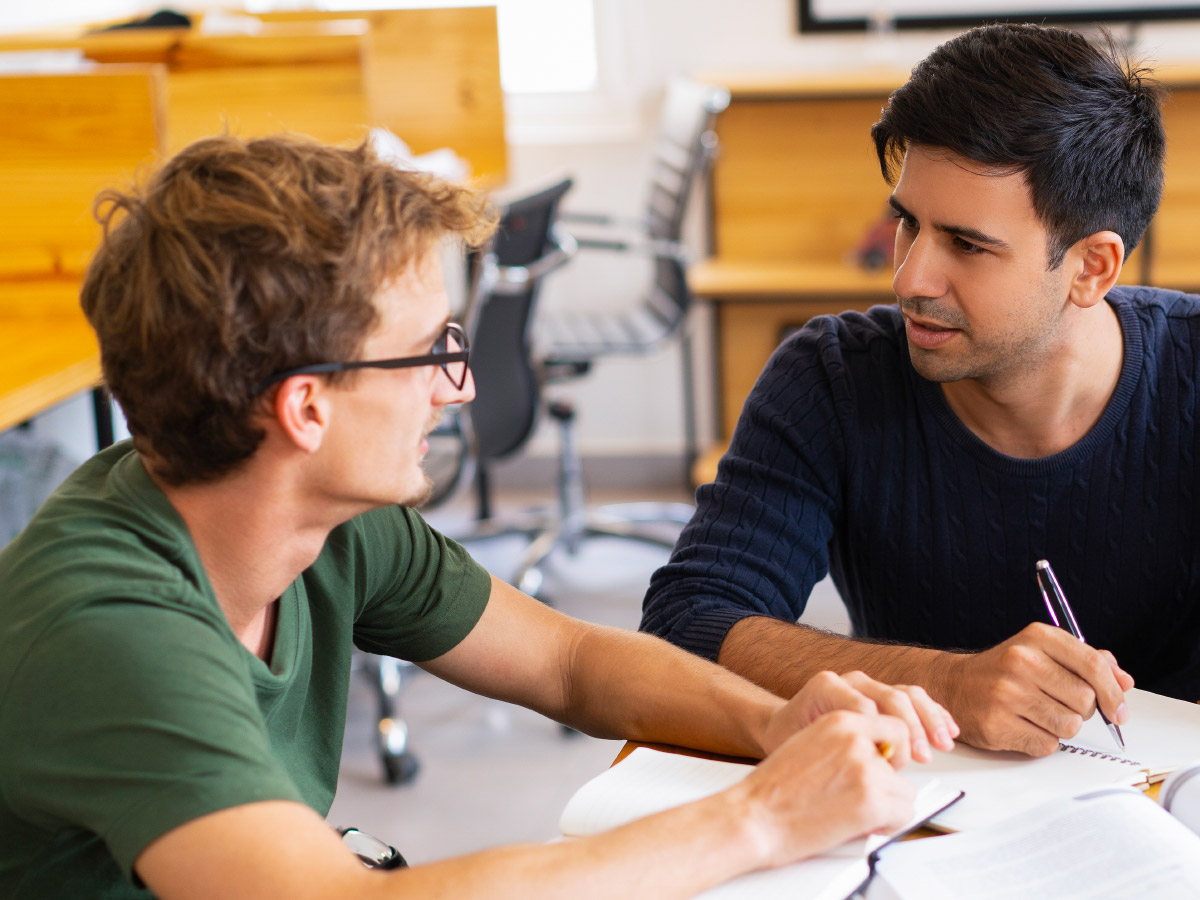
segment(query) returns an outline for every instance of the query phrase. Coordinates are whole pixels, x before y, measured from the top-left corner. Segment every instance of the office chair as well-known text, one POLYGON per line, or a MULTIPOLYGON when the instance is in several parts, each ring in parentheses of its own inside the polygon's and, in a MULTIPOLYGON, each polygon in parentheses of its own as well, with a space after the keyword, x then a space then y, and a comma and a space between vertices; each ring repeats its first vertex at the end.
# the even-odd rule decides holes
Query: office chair
MULTIPOLYGON (((541 388, 530 345, 530 332, 543 277, 567 261, 575 250, 569 236, 556 234, 554 226, 559 201, 571 186, 571 179, 561 179, 542 189, 503 205, 498 230, 488 245, 468 258, 470 286, 466 304, 459 317, 470 341, 470 365, 476 381, 477 399, 474 403, 449 409, 432 435, 424 469, 434 482, 433 494, 421 509, 435 507, 472 483, 479 488, 481 527, 463 539, 491 537, 509 533, 526 533, 541 526, 500 526, 489 520, 487 463, 515 453, 535 431, 541 402, 541 388)), ((374 688, 379 711, 374 738, 388 785, 409 783, 419 771, 419 762, 408 746, 409 729, 398 703, 412 663, 388 657, 357 653, 355 662, 374 688)))
MULTIPOLYGON (((595 361, 605 356, 647 354, 677 336, 681 339, 687 462, 689 466, 696 449, 691 349, 685 326, 692 299, 686 280, 686 252, 680 237, 694 183, 706 174, 716 151, 715 117, 729 105, 729 91, 679 77, 669 83, 664 102, 644 217, 631 223, 603 214, 563 212, 562 222, 570 224, 578 249, 648 257, 653 263, 651 283, 642 299, 615 312, 539 316, 537 346, 543 349, 539 369, 542 383, 553 384, 585 376, 595 361)), ((620 537, 673 548, 680 528, 690 519, 694 507, 680 503, 628 503, 589 508, 585 500, 581 463, 574 436, 575 411, 571 403, 556 399, 547 408, 559 431, 558 513, 554 521, 545 525, 521 558, 512 582, 529 595, 538 596, 542 583, 541 563, 560 546, 573 553, 584 539, 596 536, 620 537)))
POLYGON ((640 219, 627 220, 605 214, 564 211, 561 220, 570 227, 580 250, 634 255, 651 260, 653 265, 651 282, 639 302, 619 304, 617 312, 589 313, 573 312, 540 318, 538 338, 544 349, 545 378, 553 382, 585 376, 595 361, 606 356, 650 354, 675 337, 681 339, 687 464, 696 454, 691 346, 685 323, 693 301, 686 279, 687 253, 682 241, 683 227, 695 183, 706 176, 717 150, 715 118, 730 105, 729 90, 699 83, 684 77, 675 77, 668 83, 660 119, 644 213, 640 219))

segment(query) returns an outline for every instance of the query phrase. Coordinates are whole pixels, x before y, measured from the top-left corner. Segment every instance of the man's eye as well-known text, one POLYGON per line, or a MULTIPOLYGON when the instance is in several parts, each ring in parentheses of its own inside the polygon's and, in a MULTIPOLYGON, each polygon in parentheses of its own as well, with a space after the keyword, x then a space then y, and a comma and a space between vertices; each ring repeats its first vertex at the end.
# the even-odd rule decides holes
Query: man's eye
POLYGON ((961 252, 968 254, 983 253, 983 248, 960 237, 955 237, 953 240, 955 247, 961 252))

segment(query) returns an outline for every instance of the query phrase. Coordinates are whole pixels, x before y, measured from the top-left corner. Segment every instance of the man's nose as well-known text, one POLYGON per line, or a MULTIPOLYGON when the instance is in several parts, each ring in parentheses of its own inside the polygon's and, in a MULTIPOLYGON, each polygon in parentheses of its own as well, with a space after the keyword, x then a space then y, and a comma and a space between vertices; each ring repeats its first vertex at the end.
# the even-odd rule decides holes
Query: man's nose
POLYGON ((476 394, 473 374, 468 367, 463 387, 458 389, 444 372, 439 372, 435 384, 435 389, 433 399, 434 404, 438 406, 466 403, 474 399, 476 394))
POLYGON ((935 298, 943 296, 946 291, 945 278, 940 265, 940 255, 934 241, 920 234, 905 246, 897 240, 895 270, 892 289, 899 298, 935 298))

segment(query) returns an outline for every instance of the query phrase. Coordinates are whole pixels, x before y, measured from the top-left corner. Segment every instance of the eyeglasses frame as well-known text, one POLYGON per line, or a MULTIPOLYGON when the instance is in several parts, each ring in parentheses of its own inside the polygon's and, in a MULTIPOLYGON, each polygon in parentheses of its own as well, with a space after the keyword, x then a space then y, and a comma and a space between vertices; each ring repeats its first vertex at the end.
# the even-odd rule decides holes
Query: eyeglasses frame
POLYGON ((469 374, 469 340, 462 326, 453 322, 448 322, 441 336, 453 336, 462 349, 458 351, 388 359, 317 363, 288 369, 270 376, 257 384, 253 390, 256 395, 275 384, 295 375, 322 374, 371 368, 394 369, 437 365, 456 388, 462 391, 469 374), (456 381, 446 366, 457 362, 464 363, 462 379, 456 381))

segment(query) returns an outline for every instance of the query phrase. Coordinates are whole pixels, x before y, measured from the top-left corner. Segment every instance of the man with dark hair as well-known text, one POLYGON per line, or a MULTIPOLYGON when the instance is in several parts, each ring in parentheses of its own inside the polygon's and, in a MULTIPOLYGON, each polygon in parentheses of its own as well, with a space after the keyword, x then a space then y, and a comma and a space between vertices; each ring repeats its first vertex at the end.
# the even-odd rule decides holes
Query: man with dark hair
POLYGON ((698 490, 698 510, 646 595, 642 628, 716 661, 785 696, 815 671, 860 669, 878 679, 920 684, 952 713, 973 745, 1044 755, 1077 730, 1097 706, 1118 725, 1128 718, 1122 693, 1133 685, 1191 700, 1200 699, 1200 491, 1195 460, 1200 376, 1200 298, 1173 292, 1115 286, 1122 264, 1151 220, 1161 197, 1165 143, 1158 86, 1116 54, 1064 29, 998 24, 971 30, 936 49, 892 96, 872 134, 898 219, 893 306, 815 319, 778 349, 750 395, 715 482, 698 490), (829 573, 846 603, 854 632, 848 639, 797 625, 814 584, 829 573), (1034 575, 1041 558, 1053 564, 1092 649, 1050 624, 1034 575))
POLYGON ((245 141, 223 136, 181 151, 140 193, 108 195, 105 238, 84 279, 83 306, 98 335, 105 377, 126 413, 134 439, 101 452, 71 477, 0 556, 0 890, 5 898, 158 897, 166 898, 687 896, 746 871, 799 860, 861 833, 900 824, 911 811, 911 787, 894 769, 951 742, 957 726, 920 688, 890 688, 860 674, 821 674, 788 702, 656 638, 583 624, 555 612, 494 579, 409 509, 429 488, 420 467, 426 435, 445 406, 473 398, 466 337, 449 319, 437 248, 446 237, 477 244, 493 226, 482 200, 467 190, 390 167, 364 147, 348 151, 289 137, 245 141), (407 658, 459 686, 525 705, 589 733, 674 743, 737 756, 772 756, 742 784, 705 800, 581 841, 507 848, 388 872, 366 870, 323 821, 336 787, 353 646, 407 658))

